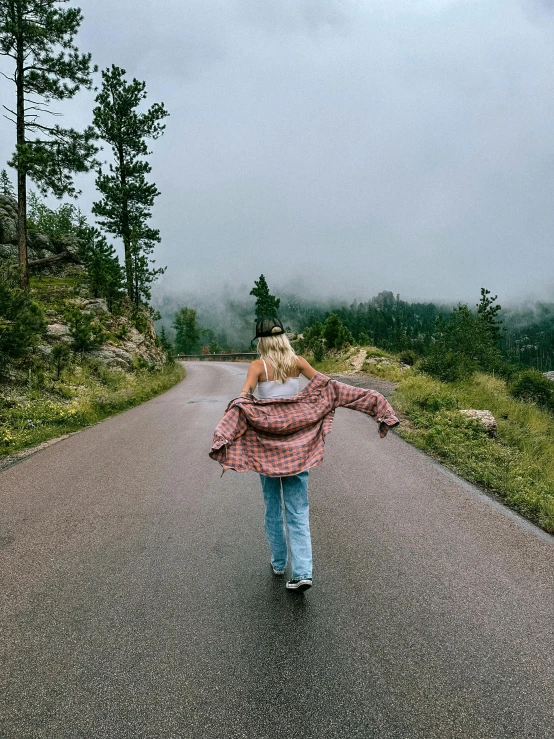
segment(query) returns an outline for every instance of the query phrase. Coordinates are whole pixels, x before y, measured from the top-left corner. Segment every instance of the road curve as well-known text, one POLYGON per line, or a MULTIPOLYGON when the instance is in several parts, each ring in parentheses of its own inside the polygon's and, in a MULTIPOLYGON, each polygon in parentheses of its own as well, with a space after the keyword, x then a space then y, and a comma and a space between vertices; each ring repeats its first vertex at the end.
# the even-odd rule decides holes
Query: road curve
POLYGON ((263 530, 260 486, 256 474, 222 473, 207 456, 212 433, 229 400, 239 392, 246 366, 236 363, 190 363, 186 380, 158 398, 49 447, 0 474, 0 650, 0 736, 4 739, 239 739, 273 739, 278 737, 412 739, 546 739, 554 738, 554 539, 523 523, 392 434, 379 440, 375 423, 361 414, 339 409, 323 466, 312 471, 310 492, 314 556, 314 588, 302 595, 285 592, 283 579, 272 577, 263 530))

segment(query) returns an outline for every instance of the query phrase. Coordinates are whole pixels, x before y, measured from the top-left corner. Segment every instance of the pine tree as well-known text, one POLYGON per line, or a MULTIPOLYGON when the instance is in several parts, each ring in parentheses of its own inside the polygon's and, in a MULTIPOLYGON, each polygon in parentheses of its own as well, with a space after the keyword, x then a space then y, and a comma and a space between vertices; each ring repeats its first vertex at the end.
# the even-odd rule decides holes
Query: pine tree
POLYGON ((201 337, 204 332, 197 324, 197 315, 196 310, 184 306, 175 315, 173 326, 176 332, 175 341, 175 347, 177 352, 185 354, 190 354, 194 353, 200 349, 200 341, 201 337))
POLYGON ((161 122, 168 114, 163 104, 154 103, 145 113, 138 112, 138 107, 147 96, 145 83, 134 79, 129 83, 125 78, 126 71, 112 64, 112 67, 102 72, 103 86, 96 98, 97 105, 94 109, 94 125, 100 137, 111 146, 115 162, 109 166, 109 173, 99 169, 96 184, 103 198, 93 204, 93 211, 99 218, 99 225, 106 231, 122 239, 124 247, 127 291, 131 300, 138 305, 142 297, 149 296, 148 286, 161 270, 150 270, 149 257, 156 243, 160 241, 159 231, 147 226, 155 198, 160 194, 155 184, 147 182, 146 176, 151 172, 151 166, 145 158, 149 153, 146 139, 156 139, 163 134, 165 127, 161 122))
POLYGON ((94 297, 105 298, 109 310, 113 311, 115 307, 123 298, 125 285, 124 273, 114 249, 97 229, 89 227, 88 232, 82 243, 81 254, 87 268, 89 287, 94 297))
POLYGON ((12 184, 8 174, 6 170, 2 169, 0 173, 0 194, 11 198, 15 198, 15 192, 12 184))
POLYGON ((40 306, 31 299, 30 294, 19 286, 19 268, 12 263, 6 262, 0 268, 0 369, 7 363, 8 359, 14 359, 25 355, 29 348, 37 344, 45 327, 44 317, 40 306))
POLYGON ((81 86, 90 89, 92 85, 91 75, 90 54, 80 54, 73 40, 83 20, 79 8, 61 7, 69 0, 0 0, 0 54, 13 60, 13 76, 6 77, 15 84, 16 98, 15 109, 4 106, 16 128, 16 149, 9 164, 17 170, 19 260, 21 267, 21 282, 24 287, 28 287, 27 252, 27 177, 31 178, 43 193, 52 192, 58 197, 76 194, 73 179, 75 173, 89 171, 96 152, 94 128, 88 127, 82 132, 40 122, 41 113, 53 113, 49 108, 51 101, 73 98, 81 86), (37 138, 29 139, 28 134, 35 134, 37 138))
POLYGON ((166 355, 170 356, 174 353, 174 348, 172 343, 168 336, 164 326, 162 326, 160 331, 159 338, 160 345, 162 349, 166 354, 166 355))
POLYGON ((255 281, 255 287, 250 291, 250 295, 256 296, 256 304, 255 309, 256 321, 265 318, 276 317, 280 304, 280 299, 270 294, 267 281, 262 273, 258 281, 255 281))

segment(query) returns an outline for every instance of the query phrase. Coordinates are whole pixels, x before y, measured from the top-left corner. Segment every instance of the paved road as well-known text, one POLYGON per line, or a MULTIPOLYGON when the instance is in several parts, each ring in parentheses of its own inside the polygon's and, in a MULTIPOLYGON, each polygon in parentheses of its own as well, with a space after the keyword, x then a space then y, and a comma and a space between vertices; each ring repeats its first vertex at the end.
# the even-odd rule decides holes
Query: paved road
POLYGON ((379 440, 374 422, 361 414, 339 409, 323 466, 313 471, 310 484, 315 563, 314 588, 302 595, 285 592, 283 580, 272 577, 262 527, 262 504, 257 476, 228 473, 221 480, 219 467, 206 456, 211 434, 227 402, 241 388, 244 364, 189 364, 187 379, 163 396, 50 447, 0 474, 1 612, 0 714, 2 739, 245 738, 511 739, 553 738, 554 542, 503 512, 395 436, 379 440))

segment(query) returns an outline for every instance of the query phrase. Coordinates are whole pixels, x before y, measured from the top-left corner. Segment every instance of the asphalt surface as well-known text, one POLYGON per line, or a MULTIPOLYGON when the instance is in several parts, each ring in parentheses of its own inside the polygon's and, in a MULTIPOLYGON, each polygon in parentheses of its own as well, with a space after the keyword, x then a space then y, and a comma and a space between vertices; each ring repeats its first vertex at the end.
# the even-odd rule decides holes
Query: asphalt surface
POLYGON ((212 433, 229 399, 239 393, 245 372, 244 364, 190 363, 186 380, 160 397, 47 448, 0 474, 0 736, 4 739, 42 738, 261 739, 279 737, 414 739, 518 739, 554 737, 554 541, 460 481, 394 435, 379 440, 376 423, 362 414, 340 409, 327 444, 325 463, 311 474, 311 514, 314 556, 314 587, 303 595, 286 592, 283 579, 272 576, 262 523, 263 507, 257 475, 225 473, 207 455, 212 433))

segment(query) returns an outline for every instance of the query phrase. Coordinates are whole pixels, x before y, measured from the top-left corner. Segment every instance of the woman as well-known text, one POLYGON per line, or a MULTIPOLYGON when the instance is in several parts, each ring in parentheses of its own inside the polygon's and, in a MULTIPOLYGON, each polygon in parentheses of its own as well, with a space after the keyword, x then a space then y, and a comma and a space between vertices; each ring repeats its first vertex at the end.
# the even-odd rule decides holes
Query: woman
POLYGON ((331 432, 335 408, 342 407, 368 414, 378 423, 378 434, 383 439, 390 429, 398 424, 398 419, 386 398, 376 391, 352 386, 330 378, 317 371, 303 358, 296 356, 278 318, 260 320, 255 328, 261 358, 251 363, 240 397, 233 399, 215 430, 209 456, 227 470, 241 472, 254 471, 260 474, 265 504, 265 528, 272 555, 271 563, 274 574, 283 575, 287 562, 286 526, 291 553, 292 576, 285 586, 290 590, 302 591, 312 586, 312 558, 309 519, 308 492, 308 470, 323 462, 325 438, 331 432), (299 393, 299 374, 310 380, 307 386, 299 393), (253 394, 257 387, 259 399, 253 394))
MULTIPOLYGON (((309 471, 305 470, 296 475, 280 477, 270 477, 260 473, 265 506, 265 531, 272 554, 271 563, 273 573, 279 576, 284 574, 287 563, 287 542, 285 528, 286 523, 291 554, 292 577, 286 584, 286 589, 302 591, 312 586, 312 555, 309 519, 308 486, 309 471)), ((252 395, 256 388, 260 399, 293 397, 299 393, 299 374, 310 380, 317 373, 304 358, 296 355, 278 319, 265 319, 257 322, 256 335, 261 359, 251 362, 241 395, 252 395)))

